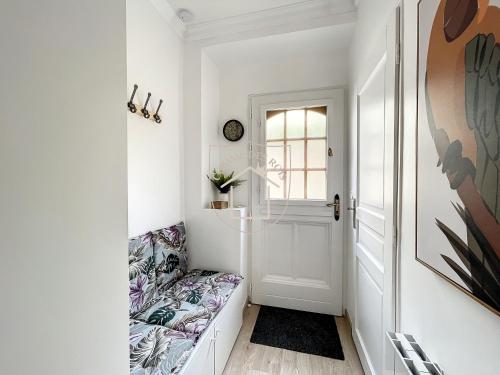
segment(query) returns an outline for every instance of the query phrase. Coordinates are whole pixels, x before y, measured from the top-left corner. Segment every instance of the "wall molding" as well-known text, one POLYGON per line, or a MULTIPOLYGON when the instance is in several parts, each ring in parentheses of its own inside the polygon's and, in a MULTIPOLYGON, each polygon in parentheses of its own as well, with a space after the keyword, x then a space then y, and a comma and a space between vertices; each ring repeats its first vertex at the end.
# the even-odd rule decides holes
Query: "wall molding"
POLYGON ((167 22, 172 29, 181 39, 185 39, 186 25, 180 20, 175 11, 168 2, 167 0, 149 0, 154 7, 167 22))
POLYGON ((316 28, 356 22, 357 16, 355 0, 309 0, 298 3, 235 16, 218 19, 204 22, 185 24, 179 19, 176 13, 167 0, 149 0, 180 38, 190 43, 206 46, 236 41, 316 28))
POLYGON ((209 45, 290 32, 355 22, 357 18, 356 8, 352 0, 310 0, 286 6, 210 21, 189 24, 186 28, 185 39, 189 42, 193 42, 205 45, 209 45))

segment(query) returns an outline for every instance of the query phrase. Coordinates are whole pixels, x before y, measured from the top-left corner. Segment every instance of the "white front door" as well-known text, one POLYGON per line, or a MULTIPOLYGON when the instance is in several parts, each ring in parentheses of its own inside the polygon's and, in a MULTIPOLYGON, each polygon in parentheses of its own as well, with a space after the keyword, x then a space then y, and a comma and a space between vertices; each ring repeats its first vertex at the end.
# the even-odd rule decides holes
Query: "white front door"
POLYGON ((358 161, 357 176, 358 204, 356 212, 357 221, 355 250, 355 310, 353 335, 365 373, 376 375, 394 373, 393 351, 388 347, 385 332, 395 329, 395 240, 397 177, 397 146, 399 65, 397 54, 399 42, 399 9, 391 19, 384 34, 372 48, 372 53, 366 59, 366 63, 369 68, 365 78, 357 87, 358 127, 358 161))
POLYGON ((252 175, 252 286, 251 297, 252 303, 338 315, 342 314, 343 222, 344 199, 343 186, 344 89, 323 89, 319 90, 251 97, 252 119, 252 166, 264 173, 252 175))

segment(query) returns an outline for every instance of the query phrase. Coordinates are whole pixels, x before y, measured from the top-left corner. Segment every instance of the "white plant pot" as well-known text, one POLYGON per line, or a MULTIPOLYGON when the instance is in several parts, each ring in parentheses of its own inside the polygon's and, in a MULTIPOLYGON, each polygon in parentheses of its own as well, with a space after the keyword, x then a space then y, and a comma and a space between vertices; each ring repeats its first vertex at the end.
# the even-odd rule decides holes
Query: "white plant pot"
POLYGON ((219 201, 223 201, 228 202, 229 200, 229 194, 227 193, 220 193, 219 191, 218 195, 218 199, 219 201))

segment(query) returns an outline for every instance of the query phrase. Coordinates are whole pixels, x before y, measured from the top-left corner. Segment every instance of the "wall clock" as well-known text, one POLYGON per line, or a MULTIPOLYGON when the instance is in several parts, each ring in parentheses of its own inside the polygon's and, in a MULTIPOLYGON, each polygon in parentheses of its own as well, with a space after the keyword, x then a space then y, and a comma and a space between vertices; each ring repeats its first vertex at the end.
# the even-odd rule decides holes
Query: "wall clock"
POLYGON ((226 122, 223 128, 223 134, 226 139, 233 142, 238 141, 243 137, 244 133, 244 128, 241 122, 233 119, 226 122))

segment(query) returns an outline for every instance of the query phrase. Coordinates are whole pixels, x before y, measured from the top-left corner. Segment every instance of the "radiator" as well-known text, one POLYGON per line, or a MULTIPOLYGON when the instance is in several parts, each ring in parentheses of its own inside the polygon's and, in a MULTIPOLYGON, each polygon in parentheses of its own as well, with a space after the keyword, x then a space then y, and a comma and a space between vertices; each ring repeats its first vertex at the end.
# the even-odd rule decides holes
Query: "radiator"
POLYGON ((387 332, 387 337, 394 349, 396 356, 399 360, 401 362, 399 367, 404 369, 409 375, 444 375, 444 373, 437 364, 431 361, 425 352, 417 342, 412 335, 392 332, 387 332))

